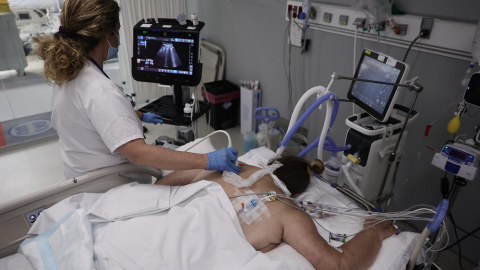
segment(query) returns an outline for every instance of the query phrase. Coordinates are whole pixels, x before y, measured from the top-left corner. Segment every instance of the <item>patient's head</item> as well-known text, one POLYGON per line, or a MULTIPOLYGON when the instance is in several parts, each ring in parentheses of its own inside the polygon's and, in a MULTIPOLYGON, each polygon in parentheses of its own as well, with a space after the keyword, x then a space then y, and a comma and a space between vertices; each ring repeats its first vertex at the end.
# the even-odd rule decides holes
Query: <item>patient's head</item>
POLYGON ((274 173, 287 187, 290 192, 295 195, 304 192, 307 188, 310 182, 310 176, 312 176, 312 173, 318 174, 322 173, 324 169, 324 165, 322 161, 318 159, 314 159, 311 163, 300 157, 294 156, 284 156, 275 160, 283 164, 283 166, 275 170, 274 173))

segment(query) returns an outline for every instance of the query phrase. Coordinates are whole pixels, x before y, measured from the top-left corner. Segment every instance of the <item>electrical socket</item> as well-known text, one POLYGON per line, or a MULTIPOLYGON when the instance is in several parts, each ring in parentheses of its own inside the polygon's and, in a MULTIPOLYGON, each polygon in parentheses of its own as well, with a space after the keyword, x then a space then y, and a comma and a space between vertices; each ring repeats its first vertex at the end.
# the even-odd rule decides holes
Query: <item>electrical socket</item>
POLYGON ((434 19, 432 18, 422 18, 422 21, 420 27, 420 32, 422 36, 422 38, 428 39, 431 33, 433 27, 434 19))
POLYGON ((363 28, 365 27, 366 19, 364 18, 356 18, 353 23, 353 25, 356 25, 358 29, 359 28, 363 28))
POLYGON ((406 35, 407 33, 408 25, 406 24, 398 24, 398 28, 399 30, 398 35, 406 35))

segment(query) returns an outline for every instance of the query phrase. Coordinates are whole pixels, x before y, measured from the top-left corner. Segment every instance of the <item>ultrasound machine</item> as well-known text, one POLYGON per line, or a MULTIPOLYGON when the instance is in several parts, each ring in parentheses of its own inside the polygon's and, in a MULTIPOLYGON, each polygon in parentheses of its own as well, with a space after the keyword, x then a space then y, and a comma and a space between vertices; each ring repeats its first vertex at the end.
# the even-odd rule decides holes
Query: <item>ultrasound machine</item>
POLYGON ((199 61, 200 33, 205 24, 198 21, 185 20, 181 22, 175 19, 157 19, 151 18, 139 21, 133 28, 133 37, 132 77, 138 81, 155 83, 172 86, 174 91, 173 95, 164 96, 142 108, 142 112, 153 112, 162 115, 164 123, 181 126, 188 126, 209 109, 206 102, 199 102, 199 108, 195 108, 193 115, 184 114, 185 103, 191 103, 189 86, 196 86, 200 83, 202 75, 202 65, 199 61))

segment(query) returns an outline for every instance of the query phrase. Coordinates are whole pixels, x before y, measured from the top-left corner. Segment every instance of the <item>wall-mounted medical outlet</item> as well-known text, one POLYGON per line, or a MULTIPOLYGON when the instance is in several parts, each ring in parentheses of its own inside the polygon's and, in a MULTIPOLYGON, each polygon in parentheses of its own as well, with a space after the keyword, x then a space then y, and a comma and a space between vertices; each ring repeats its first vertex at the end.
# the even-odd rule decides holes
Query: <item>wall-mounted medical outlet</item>
POLYGON ((433 27, 434 19, 432 18, 423 18, 421 22, 420 28, 421 32, 422 38, 428 39, 429 38, 433 27))
MULTIPOLYGON (((412 48, 416 50, 464 60, 471 61, 471 48, 476 30, 476 24, 457 22, 417 16, 411 15, 392 15, 391 17, 399 27, 393 27, 389 24, 377 26, 378 25, 366 25, 365 14, 363 11, 349 7, 337 5, 319 3, 313 0, 311 3, 311 10, 315 9, 317 12, 316 20, 310 17, 308 21, 308 31, 317 30, 334 34, 376 42, 404 48, 409 46, 414 39, 419 35, 419 30, 422 37, 422 46, 412 48), (325 13, 332 14, 331 22, 325 22, 323 19, 325 13), (340 21, 343 21, 344 15, 350 18, 345 25, 340 21), (432 28, 435 22, 435 29, 432 28)), ((288 10, 292 10, 292 14, 298 16, 299 9, 302 5, 302 1, 287 0, 285 20, 290 21, 288 14, 288 10)), ((295 22, 302 26, 304 21, 297 18, 295 22)), ((299 39, 298 45, 301 43, 301 39, 299 39)))
MULTIPOLYGON (((289 42, 290 44, 298 47, 302 47, 303 33, 304 30, 301 27, 300 29, 300 25, 292 22, 290 25, 290 29, 289 42)), ((302 27, 304 26, 302 25, 301 25, 302 27)))
POLYGON ((408 25, 406 24, 398 24, 398 29, 397 31, 393 31, 398 35, 399 35, 403 36, 407 34, 408 25))
POLYGON ((364 18, 356 18, 353 23, 353 25, 354 25, 358 28, 363 28, 365 27, 366 19, 364 18))
POLYGON ((317 16, 317 12, 315 8, 313 7, 311 7, 310 10, 309 18, 312 20, 316 20, 317 16))
POLYGON ((323 19, 322 20, 326 23, 331 23, 332 19, 332 14, 330 13, 325 12, 323 15, 323 19))
POLYGON ((26 218, 30 225, 31 226, 33 225, 35 221, 36 221, 43 210, 45 210, 44 206, 34 210, 26 214, 25 215, 26 218))
POLYGON ((287 5, 286 16, 286 20, 289 21, 292 19, 297 20, 295 21, 303 23, 304 20, 302 20, 298 18, 301 12, 302 13, 303 12, 302 3, 303 2, 288 1, 287 5))
POLYGON ((339 25, 344 25, 344 26, 348 25, 348 16, 346 15, 340 15, 339 18, 339 22, 338 20, 339 25))
MULTIPOLYGON (((303 47, 304 30, 305 26, 304 27, 305 20, 299 18, 301 13, 303 12, 302 2, 288 1, 287 4, 286 14, 286 18, 290 23, 290 34, 288 40, 290 44, 299 47, 303 47)), ((315 12, 315 18, 316 16, 316 10, 315 12)))
POLYGON ((384 21, 377 23, 372 26, 372 29, 376 31, 377 32, 381 31, 385 31, 386 26, 386 22, 384 21))

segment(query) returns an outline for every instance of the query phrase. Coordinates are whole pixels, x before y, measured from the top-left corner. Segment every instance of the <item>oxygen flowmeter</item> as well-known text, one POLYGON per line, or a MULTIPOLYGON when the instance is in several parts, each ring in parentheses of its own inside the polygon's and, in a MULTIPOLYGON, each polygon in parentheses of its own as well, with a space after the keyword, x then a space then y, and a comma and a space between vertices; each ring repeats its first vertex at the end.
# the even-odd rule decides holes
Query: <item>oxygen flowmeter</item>
POLYGON ((476 176, 478 169, 480 165, 480 151, 468 145, 457 143, 451 144, 446 144, 442 149, 440 153, 436 153, 433 158, 432 164, 441 169, 449 172, 460 177, 473 181, 476 176))

